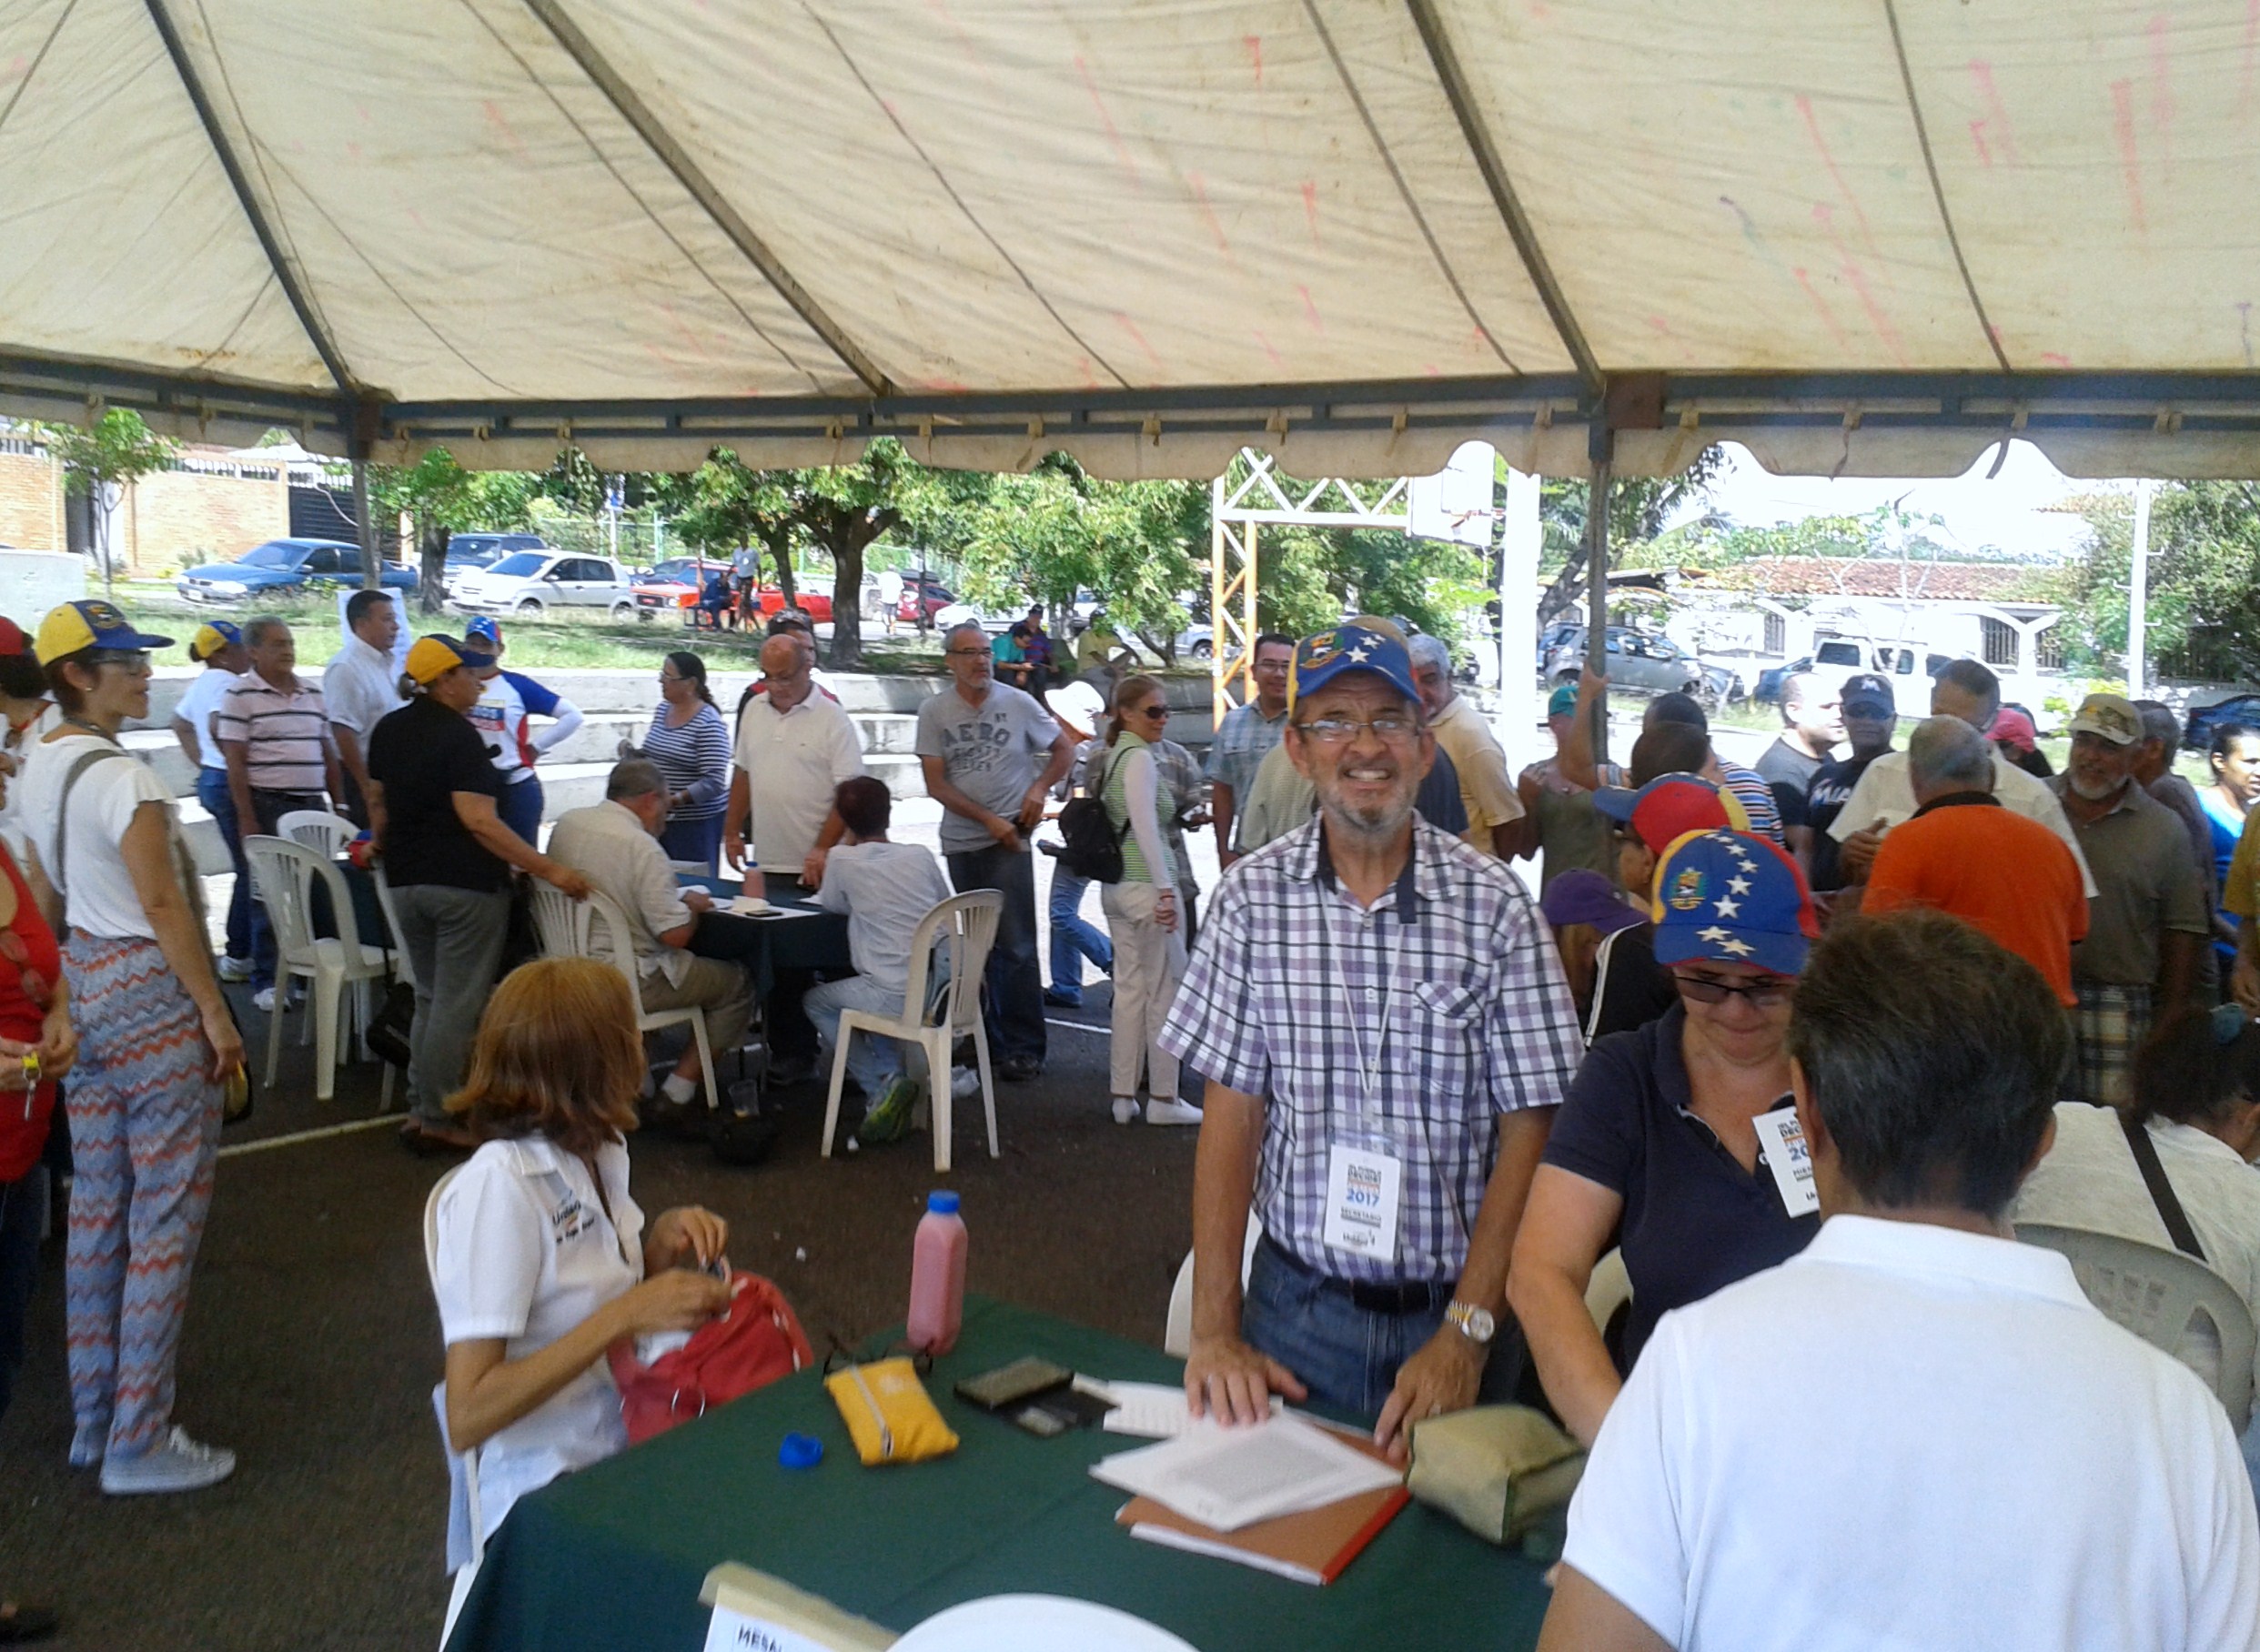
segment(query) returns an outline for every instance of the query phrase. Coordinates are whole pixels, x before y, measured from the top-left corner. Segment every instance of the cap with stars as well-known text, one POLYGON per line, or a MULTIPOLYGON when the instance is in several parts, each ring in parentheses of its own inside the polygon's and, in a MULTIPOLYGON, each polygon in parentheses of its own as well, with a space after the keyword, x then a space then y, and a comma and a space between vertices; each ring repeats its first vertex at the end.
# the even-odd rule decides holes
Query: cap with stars
POLYGON ((1307 637, 1298 644, 1290 671, 1288 700, 1292 709, 1301 699, 1349 671, 1375 673, 1410 702, 1418 703, 1408 651, 1394 627, 1385 630, 1377 626, 1356 622, 1307 637))
POLYGON ((1654 955, 1664 965, 1701 962, 1746 964, 1781 975, 1801 974, 1811 942, 1820 936, 1819 922, 1806 881, 1794 862, 1769 839, 1746 832, 1712 830, 1682 834, 1667 848, 1656 873, 1654 955))

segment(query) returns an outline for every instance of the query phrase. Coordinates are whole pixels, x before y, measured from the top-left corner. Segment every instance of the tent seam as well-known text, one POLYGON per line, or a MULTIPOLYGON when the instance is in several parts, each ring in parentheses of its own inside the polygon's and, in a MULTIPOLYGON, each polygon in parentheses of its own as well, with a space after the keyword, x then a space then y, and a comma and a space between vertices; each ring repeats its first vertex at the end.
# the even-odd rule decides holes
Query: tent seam
POLYGON ((1580 377, 1595 393, 1604 388, 1607 379, 1551 267, 1488 132, 1477 111, 1467 77, 1431 0, 1406 0, 1441 89, 1526 271, 1580 377))
POLYGON ((1448 285, 1488 346, 1508 371, 1519 375, 1523 370, 1501 344, 1463 286, 1416 198, 1409 185, 1317 7, 1316 0, 1304 0, 1304 10, 1335 68, 1339 80, 1396 186, 1399 195, 1448 285))
POLYGON ((76 8, 77 0, 66 0, 60 15, 37 52, 34 55, 5 107, 0 107, 0 131, 5 131, 8 120, 38 73, 41 65, 76 8))
POLYGON ((885 97, 882 97, 824 17, 806 0, 802 0, 802 10, 819 28, 873 104, 877 106, 966 219, 1012 270, 1030 294, 1077 347, 1125 389, 1136 388, 1062 315, 1020 264, 973 211, 940 167, 913 136, 885 97))
POLYGON ((2002 346, 1974 282, 1947 203, 1902 33, 1895 0, 1882 0, 1904 94, 1941 222, 1967 295, 1990 349, 2003 373, 2015 373, 2002 346))
MULTIPOLYGON (((876 397, 891 393, 891 380, 792 275, 682 150, 651 109, 554 0, 523 0, 529 10, 545 25, 556 42, 680 186, 822 342, 876 397)), ((751 316, 664 224, 558 97, 521 58, 519 65, 589 144, 591 151, 721 297, 790 366, 822 393, 823 386, 751 316)), ((469 0, 462 2, 493 35, 495 31, 469 0)), ((517 54, 496 33, 497 42, 516 59, 517 54)))

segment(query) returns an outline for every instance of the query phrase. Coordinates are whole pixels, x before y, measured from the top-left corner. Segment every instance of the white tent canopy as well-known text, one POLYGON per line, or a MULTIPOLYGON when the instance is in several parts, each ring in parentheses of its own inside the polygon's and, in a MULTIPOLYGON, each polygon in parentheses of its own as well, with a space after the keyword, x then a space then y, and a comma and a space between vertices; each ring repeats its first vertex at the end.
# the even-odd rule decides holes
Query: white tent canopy
POLYGON ((1603 408, 1620 473, 1667 473, 1728 436, 1782 471, 1953 474, 2014 429, 2071 474, 2259 475, 2260 24, 2246 0, 14 0, 0 8, 0 410, 51 418, 132 405, 171 433, 229 440, 281 423, 313 448, 399 459, 442 443, 472 466, 540 465, 567 439, 609 468, 686 468, 718 443, 759 464, 832 462, 890 433, 934 462, 1012 468, 1062 447, 1108 476, 1213 475, 1251 441, 1301 474, 1423 472, 1476 437, 1529 469, 1579 471, 1603 408))

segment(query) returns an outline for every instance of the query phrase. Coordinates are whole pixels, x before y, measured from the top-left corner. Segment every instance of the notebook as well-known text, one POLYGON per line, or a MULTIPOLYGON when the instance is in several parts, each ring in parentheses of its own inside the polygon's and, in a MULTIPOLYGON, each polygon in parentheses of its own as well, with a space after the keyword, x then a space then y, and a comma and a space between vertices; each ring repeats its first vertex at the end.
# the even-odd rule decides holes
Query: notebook
POLYGON ((1400 1486, 1361 1493, 1326 1506, 1256 1523, 1226 1535, 1175 1514, 1148 1497, 1135 1498, 1115 1517, 1135 1537, 1248 1566, 1306 1584, 1320 1586, 1332 1582, 1408 1502, 1408 1491, 1400 1486))

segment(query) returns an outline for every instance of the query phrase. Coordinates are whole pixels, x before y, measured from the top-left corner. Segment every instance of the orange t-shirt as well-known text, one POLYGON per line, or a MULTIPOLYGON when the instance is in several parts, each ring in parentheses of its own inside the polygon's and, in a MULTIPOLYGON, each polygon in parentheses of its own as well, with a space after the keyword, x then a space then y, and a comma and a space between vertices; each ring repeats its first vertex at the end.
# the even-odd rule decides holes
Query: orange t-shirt
POLYGON ((2078 1002, 2071 980, 2071 947, 2088 932, 2088 904, 2078 862, 2049 827, 1991 802, 1939 806, 1889 831, 1875 856, 1861 910, 1879 914, 1911 906, 1927 906, 1963 919, 2003 947, 2035 964, 2065 1006, 2078 1002))

